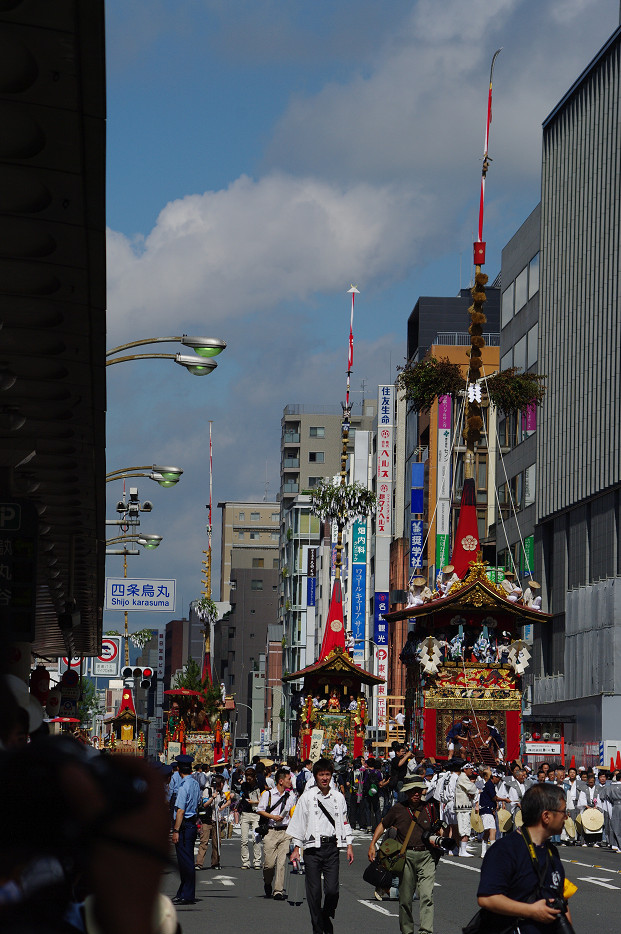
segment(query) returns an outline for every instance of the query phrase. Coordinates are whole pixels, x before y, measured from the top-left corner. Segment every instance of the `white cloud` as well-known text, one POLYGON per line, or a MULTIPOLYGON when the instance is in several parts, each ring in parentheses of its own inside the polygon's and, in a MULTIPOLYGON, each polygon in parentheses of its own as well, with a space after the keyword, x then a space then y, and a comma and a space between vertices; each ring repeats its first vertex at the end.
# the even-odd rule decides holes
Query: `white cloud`
POLYGON ((135 315, 147 316, 151 328, 170 328, 171 315, 182 325, 193 328, 207 320, 216 326, 228 319, 276 307, 281 301, 304 301, 316 293, 338 291, 351 277, 367 281, 400 273, 410 267, 412 243, 423 236, 422 220, 430 215, 426 196, 411 188, 359 184, 349 187, 276 173, 256 181, 242 176, 226 190, 190 196, 165 206, 152 232, 136 246, 119 233, 110 232, 108 243, 109 287, 109 328, 115 337, 129 334, 135 315))

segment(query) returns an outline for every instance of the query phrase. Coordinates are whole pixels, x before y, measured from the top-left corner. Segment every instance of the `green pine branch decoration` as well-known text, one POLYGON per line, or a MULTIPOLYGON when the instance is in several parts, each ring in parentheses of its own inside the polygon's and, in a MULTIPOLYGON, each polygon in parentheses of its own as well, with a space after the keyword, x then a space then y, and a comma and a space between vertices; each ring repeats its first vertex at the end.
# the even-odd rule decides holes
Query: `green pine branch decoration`
POLYGON ((400 372, 397 378, 397 389, 403 392, 403 397, 410 405, 412 409, 418 412, 429 412, 435 400, 441 395, 449 395, 456 399, 465 388, 465 382, 458 364, 452 362, 447 358, 439 359, 427 354, 422 360, 416 363, 408 363, 404 366, 399 368, 400 372))
POLYGON ((546 376, 530 372, 518 372, 517 368, 512 367, 495 374, 487 379, 487 391, 491 402, 506 414, 525 410, 531 405, 541 406, 546 390, 545 382, 546 376))

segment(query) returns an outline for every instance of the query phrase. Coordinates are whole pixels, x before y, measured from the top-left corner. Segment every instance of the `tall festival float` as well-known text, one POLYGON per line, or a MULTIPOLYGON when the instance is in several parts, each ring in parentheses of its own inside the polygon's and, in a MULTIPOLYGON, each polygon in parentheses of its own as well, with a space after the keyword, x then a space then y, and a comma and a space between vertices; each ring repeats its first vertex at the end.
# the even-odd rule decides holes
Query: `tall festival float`
POLYGON ((441 569, 435 582, 427 582, 421 567, 412 574, 408 597, 410 606, 385 615, 388 621, 411 620, 410 632, 400 658, 407 667, 406 709, 415 740, 426 756, 447 757, 447 732, 465 717, 471 722, 461 730, 463 753, 480 761, 495 762, 494 750, 502 744, 508 761, 520 754, 522 695, 522 677, 531 655, 520 633, 528 623, 548 623, 551 617, 540 609, 539 582, 528 580, 523 590, 515 581, 519 568, 498 571, 483 562, 478 529, 474 475, 475 454, 484 432, 484 448, 489 448, 482 408, 491 404, 506 414, 526 415, 544 401, 544 378, 532 372, 522 373, 513 368, 486 375, 482 359, 487 277, 483 272, 486 245, 483 239, 483 214, 486 176, 491 162, 488 151, 493 71, 497 51, 491 65, 480 195, 478 237, 474 245, 474 282, 471 292, 467 378, 464 382, 460 365, 428 356, 403 368, 397 381, 412 411, 427 412, 438 397, 445 404, 463 404, 464 484, 450 562, 441 569))
POLYGON ((351 296, 351 311, 348 353, 346 400, 343 404, 341 464, 340 475, 323 481, 311 491, 311 511, 321 520, 337 527, 335 572, 330 604, 320 652, 316 662, 300 670, 283 676, 283 682, 303 681, 302 702, 299 715, 299 737, 298 754, 302 759, 319 757, 322 747, 329 749, 339 740, 344 741, 354 758, 363 754, 368 721, 368 700, 363 688, 383 684, 385 680, 360 667, 352 660, 353 646, 346 643, 341 582, 343 531, 357 519, 364 519, 375 510, 376 495, 357 482, 347 482, 347 452, 351 420, 350 381, 353 364, 353 321, 355 296, 359 291, 352 285, 348 292, 351 296))

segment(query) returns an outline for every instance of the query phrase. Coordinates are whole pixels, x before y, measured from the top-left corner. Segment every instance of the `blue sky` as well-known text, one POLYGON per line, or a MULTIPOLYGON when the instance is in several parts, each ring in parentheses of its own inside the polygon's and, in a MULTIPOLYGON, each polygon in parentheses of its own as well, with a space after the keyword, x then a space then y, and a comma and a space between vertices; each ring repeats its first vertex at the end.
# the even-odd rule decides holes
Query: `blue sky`
MULTIPOLYGON (((122 364, 108 369, 108 468, 160 462, 185 468, 180 486, 164 492, 145 479, 139 493, 156 505, 141 527, 165 535, 159 551, 129 560, 129 575, 176 577, 179 591, 178 616, 199 593, 208 491, 208 420, 214 420, 214 501, 263 499, 267 471, 270 498, 278 489, 280 421, 284 404, 338 402, 343 396, 349 314, 347 290, 353 281, 362 292, 356 304, 354 389, 387 381, 404 358, 407 317, 420 294, 453 295, 470 280, 473 232, 476 225, 489 67, 494 50, 503 47, 496 65, 484 236, 489 246, 486 270, 492 279, 499 270, 501 249, 539 200, 541 122, 619 23, 617 0, 423 0, 382 4, 367 0, 131 0, 108 0, 106 7, 108 107, 108 344, 180 333, 221 336, 229 345, 213 375, 199 379, 161 361, 122 364)), ((130 628, 166 623, 164 616, 145 614, 130 619, 130 628)), ((120 628, 121 614, 107 613, 103 628, 120 628)), ((108 559, 108 576, 122 573, 120 558, 108 559)), ((110 516, 121 487, 110 483, 110 516)), ((216 547, 216 595, 219 563, 216 547)))

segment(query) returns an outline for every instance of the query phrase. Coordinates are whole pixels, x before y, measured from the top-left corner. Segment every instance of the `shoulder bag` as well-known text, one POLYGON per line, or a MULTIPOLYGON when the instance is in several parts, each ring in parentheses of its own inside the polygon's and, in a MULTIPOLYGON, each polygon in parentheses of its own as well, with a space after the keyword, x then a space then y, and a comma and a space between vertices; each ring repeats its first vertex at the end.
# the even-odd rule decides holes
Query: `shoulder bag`
POLYGON ((407 846, 414 828, 417 823, 422 808, 420 808, 412 815, 412 819, 403 843, 400 846, 397 840, 389 838, 384 839, 379 848, 377 857, 382 867, 393 875, 398 875, 402 873, 405 865, 407 846))

